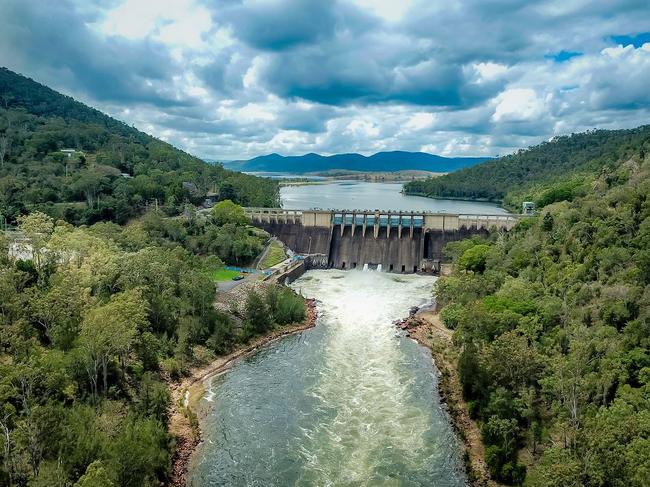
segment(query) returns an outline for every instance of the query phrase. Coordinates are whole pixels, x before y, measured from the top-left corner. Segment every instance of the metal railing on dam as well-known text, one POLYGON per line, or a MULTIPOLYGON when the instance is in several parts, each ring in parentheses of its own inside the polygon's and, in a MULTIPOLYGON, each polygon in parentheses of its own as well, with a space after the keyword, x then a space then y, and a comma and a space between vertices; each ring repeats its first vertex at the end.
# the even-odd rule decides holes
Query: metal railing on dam
POLYGON ((328 227, 339 226, 362 227, 363 231, 369 227, 375 228, 400 229, 414 229, 452 231, 464 228, 484 229, 509 230, 520 220, 521 215, 501 214, 462 214, 406 211, 352 210, 299 210, 275 208, 245 208, 246 213, 254 223, 265 224, 299 224, 306 227, 328 227))

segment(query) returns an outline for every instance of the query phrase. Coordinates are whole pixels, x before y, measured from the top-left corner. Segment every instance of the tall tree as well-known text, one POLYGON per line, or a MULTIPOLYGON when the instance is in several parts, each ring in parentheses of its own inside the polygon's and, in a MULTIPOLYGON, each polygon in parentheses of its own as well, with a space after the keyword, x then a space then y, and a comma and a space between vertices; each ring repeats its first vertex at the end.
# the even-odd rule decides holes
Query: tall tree
POLYGON ((111 360, 117 357, 123 358, 130 349, 138 331, 146 327, 148 305, 139 290, 131 290, 113 296, 109 302, 102 306, 91 310, 87 315, 82 325, 81 334, 82 346, 86 353, 87 359, 87 371, 96 396, 97 394, 98 375, 101 369, 104 393, 108 388, 108 367, 111 360))

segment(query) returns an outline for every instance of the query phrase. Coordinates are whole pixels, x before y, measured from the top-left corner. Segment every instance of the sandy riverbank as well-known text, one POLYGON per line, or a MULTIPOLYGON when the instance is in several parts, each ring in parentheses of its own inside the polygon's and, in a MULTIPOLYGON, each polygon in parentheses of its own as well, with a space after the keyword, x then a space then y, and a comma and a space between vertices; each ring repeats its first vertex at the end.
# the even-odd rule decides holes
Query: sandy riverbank
POLYGON ((423 310, 397 324, 402 328, 406 330, 409 336, 425 346, 431 349, 434 362, 440 372, 439 391, 442 401, 446 404, 453 424, 456 431, 463 443, 466 468, 471 485, 479 487, 495 487, 501 485, 490 479, 485 457, 485 450, 478 425, 470 417, 468 407, 462 396, 462 389, 457 368, 458 352, 453 346, 452 341, 453 332, 442 324, 438 313, 432 310, 423 310))
POLYGON ((317 317, 316 302, 312 299, 306 299, 307 313, 304 322, 276 328, 268 334, 255 338, 250 342, 239 347, 229 354, 219 357, 207 366, 193 370, 190 375, 180 382, 174 383, 170 386, 172 407, 169 422, 169 431, 176 441, 176 446, 172 463, 172 472, 170 484, 175 487, 185 487, 188 468, 192 454, 201 441, 201 437, 196 410, 196 405, 202 397, 204 392, 203 382, 228 369, 236 360, 249 355, 284 336, 300 332, 315 326, 317 317))

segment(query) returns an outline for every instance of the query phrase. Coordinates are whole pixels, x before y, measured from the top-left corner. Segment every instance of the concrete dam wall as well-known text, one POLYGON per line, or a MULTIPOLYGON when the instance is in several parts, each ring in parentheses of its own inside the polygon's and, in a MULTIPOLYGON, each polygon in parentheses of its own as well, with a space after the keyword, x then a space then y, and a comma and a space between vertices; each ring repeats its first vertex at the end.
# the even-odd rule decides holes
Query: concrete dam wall
POLYGON ((439 270, 439 264, 445 260, 442 251, 447 242, 464 239, 478 234, 487 235, 487 230, 471 231, 466 229, 453 231, 424 231, 420 229, 414 230, 413 236, 404 233, 401 237, 395 232, 390 234, 382 228, 376 238, 370 231, 364 234, 357 228, 353 236, 351 227, 344 227, 342 235, 339 228, 305 227, 294 224, 273 223, 257 225, 275 236, 296 253, 308 255, 313 254, 323 254, 327 257, 328 267, 342 269, 363 268, 366 263, 371 269, 381 265, 382 270, 400 273, 427 272, 439 270))
POLYGON ((329 254, 332 232, 332 228, 326 227, 304 226, 300 224, 288 223, 266 222, 255 222, 255 225, 263 229, 272 235, 276 237, 292 250, 299 254, 329 254))
POLYGON ((319 262, 331 268, 346 269, 369 267, 397 273, 436 272, 444 260, 442 249, 448 242, 468 238, 474 235, 487 235, 490 231, 510 229, 517 222, 517 217, 506 215, 460 215, 413 213, 371 212, 303 211, 268 209, 246 209, 253 223, 276 237, 296 253, 313 256, 319 255, 319 262))

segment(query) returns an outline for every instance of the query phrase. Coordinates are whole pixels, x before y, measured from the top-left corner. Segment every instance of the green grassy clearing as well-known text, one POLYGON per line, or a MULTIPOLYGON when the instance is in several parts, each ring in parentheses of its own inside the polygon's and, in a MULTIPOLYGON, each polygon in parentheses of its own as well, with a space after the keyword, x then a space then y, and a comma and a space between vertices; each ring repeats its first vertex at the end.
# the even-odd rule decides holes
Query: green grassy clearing
POLYGON ((283 248, 281 244, 276 241, 273 241, 266 255, 262 261, 260 267, 263 269, 267 269, 285 260, 286 259, 286 255, 283 248))
POLYGON ((209 272, 209 274, 212 280, 216 282, 231 280, 235 276, 239 275, 239 271, 229 270, 224 268, 220 268, 209 272))

